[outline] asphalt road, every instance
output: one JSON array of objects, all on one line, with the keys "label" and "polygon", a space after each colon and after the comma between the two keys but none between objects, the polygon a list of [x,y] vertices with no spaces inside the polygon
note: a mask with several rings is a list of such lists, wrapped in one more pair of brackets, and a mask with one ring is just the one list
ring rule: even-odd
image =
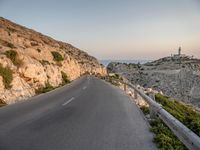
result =
[{"label": "asphalt road", "polygon": [[101,80],[91,76],[87,76],[79,79],[66,86],[57,89],[48,93],[33,97],[29,100],[0,108],[0,150],[153,150],[157,148],[152,141],[153,137],[145,120],[141,112],[125,93],[119,89]]}]

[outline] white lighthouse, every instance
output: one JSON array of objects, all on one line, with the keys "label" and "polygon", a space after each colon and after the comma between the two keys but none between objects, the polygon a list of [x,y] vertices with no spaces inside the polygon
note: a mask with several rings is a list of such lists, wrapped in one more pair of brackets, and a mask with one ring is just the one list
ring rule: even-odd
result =
[{"label": "white lighthouse", "polygon": [[178,56],[181,56],[181,47],[179,47],[178,52]]},{"label": "white lighthouse", "polygon": [[173,55],[172,53],[171,57],[175,59],[185,58],[192,59],[193,57],[192,56],[188,56],[184,54],[182,54],[181,50],[182,52],[182,50],[180,46],[178,49],[178,53]]}]

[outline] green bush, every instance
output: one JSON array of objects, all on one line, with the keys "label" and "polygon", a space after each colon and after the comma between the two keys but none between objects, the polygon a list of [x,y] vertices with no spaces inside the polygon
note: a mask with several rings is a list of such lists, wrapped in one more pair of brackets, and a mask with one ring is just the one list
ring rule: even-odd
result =
[{"label": "green bush", "polygon": [[187,149],[182,143],[174,134],[160,119],[155,119],[155,120],[150,122],[151,128],[150,130],[155,134],[154,141],[157,145],[159,149],[164,150],[187,150]]},{"label": "green bush", "polygon": [[58,61],[63,61],[64,60],[62,56],[59,52],[55,51],[50,52],[52,53],[53,57],[54,60],[60,62]]},{"label": "green bush", "polygon": [[22,66],[22,61],[18,59],[17,55],[18,57],[18,53],[17,52],[13,50],[10,50],[5,52],[6,57],[10,59],[14,65],[18,66],[18,68],[21,64]]},{"label": "green bush", "polygon": [[112,79],[118,80],[122,80],[122,76],[121,78],[119,74],[115,74],[112,76],[108,76]]},{"label": "green bush", "polygon": [[144,106],[140,107],[140,108],[145,115],[149,114],[150,112],[150,111],[149,107],[145,106]]},{"label": "green bush", "polygon": [[7,46],[11,48],[15,48],[15,46],[11,43],[7,43]]},{"label": "green bush", "polygon": [[70,83],[70,79],[69,81],[67,74],[65,72],[61,71],[62,79],[62,84],[66,84]]},{"label": "green bush", "polygon": [[46,65],[50,65],[49,61],[45,60],[41,60],[39,61],[43,66]]},{"label": "green bush", "polygon": [[119,80],[120,81],[123,81],[123,78],[118,74],[112,74],[114,75],[109,75],[105,77],[106,81],[107,81],[116,86],[119,86],[120,84]]},{"label": "green bush", "polygon": [[197,112],[190,107],[185,104],[182,103],[176,100],[170,100],[169,97],[161,95],[162,94],[156,94],[155,96],[155,100],[163,106],[163,108],[171,114],[186,126],[199,136],[200,136],[200,113]]},{"label": "green bush", "polygon": [[38,88],[36,91],[37,94],[45,93],[55,89],[49,82],[46,82],[44,87]]},{"label": "green bush", "polygon": [[0,76],[2,76],[4,85],[6,89],[10,89],[11,87],[11,85],[10,85],[13,79],[13,77],[11,69],[8,67],[3,67],[1,63],[0,66]]},{"label": "green bush", "polygon": [[109,77],[105,80],[116,86],[119,86],[121,84],[119,82],[115,80],[111,77]]}]

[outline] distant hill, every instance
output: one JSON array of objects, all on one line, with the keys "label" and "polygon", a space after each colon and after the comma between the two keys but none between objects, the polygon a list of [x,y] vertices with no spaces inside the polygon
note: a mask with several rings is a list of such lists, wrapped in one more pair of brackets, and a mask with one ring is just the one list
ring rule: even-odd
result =
[{"label": "distant hill", "polygon": [[54,87],[58,86],[63,83],[63,80],[73,80],[77,78],[86,73],[94,74],[98,74],[105,75],[106,71],[104,67],[100,65],[96,58],[95,58],[69,44],[59,41],[54,40],[54,39],[32,30],[14,23],[4,18],[0,17],[0,94],[0,101],[4,101],[7,103],[13,103],[18,100],[35,95],[35,91],[41,87],[50,86]]},{"label": "distant hill", "polygon": [[147,88],[151,88],[158,91],[162,91],[164,94],[192,104],[200,107],[200,60],[187,56],[183,55],[179,57],[178,54],[177,56],[165,57],[155,61],[144,64],[136,64],[114,63],[110,63],[107,67],[108,72],[112,72],[121,74],[134,83],[142,86]]}]

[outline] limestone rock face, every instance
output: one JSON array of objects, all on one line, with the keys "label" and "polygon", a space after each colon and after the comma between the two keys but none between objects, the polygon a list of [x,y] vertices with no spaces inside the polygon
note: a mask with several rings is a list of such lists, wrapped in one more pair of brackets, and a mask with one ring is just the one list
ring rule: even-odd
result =
[{"label": "limestone rock face", "polygon": [[46,65],[45,68],[46,75],[50,84],[53,86],[57,86],[62,83],[62,77],[60,71],[61,73],[61,68],[60,70],[58,66],[50,65]]},{"label": "limestone rock face", "polygon": [[[70,61],[70,58],[68,58],[61,63],[63,64],[61,68],[68,76],[70,80],[73,80],[80,76],[81,76],[81,68],[79,64],[77,64],[79,63],[73,60],[72,58]],[[66,67],[67,66],[69,67]]]},{"label": "limestone rock face", "polygon": [[[8,104],[11,104],[17,102],[15,101],[19,101],[25,99],[34,95],[35,95],[35,89],[33,88],[20,77],[16,74],[13,75],[13,80],[11,85],[12,87],[12,88],[8,90],[8,89],[1,88],[0,90],[1,96],[0,94],[0,99],[4,101]],[[0,85],[2,85],[1,82],[0,80]]]},{"label": "limestone rock face", "polygon": [[[1,17],[0,18],[0,64],[4,67],[8,67],[12,71],[13,79],[11,83],[10,82],[11,87],[10,89],[6,89],[3,82],[3,78],[0,74],[0,99],[4,101],[8,104],[15,103],[15,102],[35,95],[35,90],[41,87],[43,87],[48,83],[55,87],[59,86],[63,81],[61,72],[64,72],[67,76],[69,80],[73,80],[77,78],[86,73],[95,74],[106,75],[106,70],[104,66],[100,65],[96,58],[93,57],[69,44],[63,42],[57,41],[49,37],[30,29],[21,26]],[[16,56],[11,55],[10,57],[5,53],[9,51],[16,52]],[[56,53],[56,57],[51,53]]]},{"label": "limestone rock face", "polygon": [[0,75],[0,90],[2,93],[0,93],[1,95],[3,93],[4,89],[4,86],[3,79]]},{"label": "limestone rock face", "polygon": [[187,103],[190,103],[196,106],[200,107],[200,72],[199,74],[200,66],[200,61],[199,59],[189,58],[182,58],[178,60],[174,60],[173,58],[167,57],[168,58],[163,58],[152,62],[141,65],[135,64],[113,63],[111,63],[107,66],[108,72],[121,74],[134,84],[138,84],[143,87],[146,88],[150,88],[155,90],[161,92],[166,95],[183,101]]},{"label": "limestone rock face", "polygon": [[42,85],[45,85],[45,83],[47,80],[47,74],[46,74],[44,66],[38,61],[37,60],[32,58],[28,56],[25,56],[21,59],[23,60],[23,64],[21,68],[20,66],[19,72],[24,78],[29,79],[30,79],[29,84],[36,84],[38,83]]}]

